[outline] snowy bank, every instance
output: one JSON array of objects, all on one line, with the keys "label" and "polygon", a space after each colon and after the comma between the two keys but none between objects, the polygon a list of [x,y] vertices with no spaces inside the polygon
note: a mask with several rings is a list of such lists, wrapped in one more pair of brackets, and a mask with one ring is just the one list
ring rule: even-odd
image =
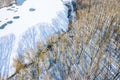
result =
[{"label": "snowy bank", "polygon": [[68,27],[67,10],[67,9],[60,0],[26,0],[23,4],[22,6],[18,6],[14,5],[0,9],[0,56],[0,73],[1,77],[7,75],[8,73],[10,74],[15,73],[12,71],[11,73],[12,65],[12,58],[17,55],[19,54],[23,54],[25,51],[31,49],[29,48],[33,48],[36,53],[36,48],[37,42],[42,41],[43,41],[49,36],[58,32],[67,31]]}]

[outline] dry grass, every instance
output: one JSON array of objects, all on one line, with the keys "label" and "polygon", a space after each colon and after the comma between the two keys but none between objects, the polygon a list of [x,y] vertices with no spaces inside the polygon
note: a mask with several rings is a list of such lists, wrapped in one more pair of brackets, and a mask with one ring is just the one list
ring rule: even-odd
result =
[{"label": "dry grass", "polygon": [[90,5],[91,5],[89,8],[89,2],[86,1],[88,0],[84,0],[82,5],[82,9],[79,10],[79,18],[76,22],[72,24],[72,29],[67,32],[63,34],[59,34],[58,36],[55,35],[49,38],[47,42],[49,43],[47,44],[38,43],[37,50],[38,48],[38,53],[35,55],[32,50],[32,49],[26,54],[22,57],[26,60],[28,60],[29,64],[23,64],[23,62],[18,60],[15,60],[15,64],[14,65],[16,69],[16,72],[14,76],[10,77],[11,80],[43,80],[94,80],[98,80],[96,79],[103,80],[119,80],[120,76],[120,24],[120,8],[119,4],[120,4],[119,0],[97,0],[95,1],[99,1],[96,3],[94,2],[95,0],[91,0]]}]

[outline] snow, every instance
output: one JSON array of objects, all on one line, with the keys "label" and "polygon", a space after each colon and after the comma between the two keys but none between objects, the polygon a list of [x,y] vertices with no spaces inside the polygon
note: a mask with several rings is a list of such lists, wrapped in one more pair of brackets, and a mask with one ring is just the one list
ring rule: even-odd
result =
[{"label": "snow", "polygon": [[[15,23],[14,21],[13,24],[7,26],[5,30],[0,31],[1,36],[11,33],[11,32],[16,34],[17,35],[21,34],[22,33],[27,30],[29,26],[30,27],[32,26],[30,25],[36,24],[41,22],[45,22],[50,23],[53,18],[57,17],[57,14],[56,13],[60,11],[64,10],[64,6],[62,6],[62,2],[61,4],[59,0],[43,0],[45,1],[41,0],[42,1],[38,0],[34,1],[35,0],[31,0],[27,1],[24,1],[26,2],[22,5],[24,6],[15,6],[17,7],[19,11],[17,12],[11,11],[7,11],[6,8],[1,9],[0,12],[0,16],[3,21],[4,19],[4,21],[0,23],[4,23],[6,18],[10,19],[7,21],[12,20],[14,19],[12,19],[14,15],[15,16],[20,16],[20,19],[16,20],[15,19]],[[33,12],[31,12],[30,13],[29,8],[32,8],[37,9]],[[18,25],[22,27],[17,27],[14,25]],[[28,26],[28,27],[24,27],[24,26]],[[35,4],[38,3],[40,4]],[[14,31],[12,30],[15,29]]]},{"label": "snow", "polygon": [[0,28],[0,65],[0,72],[1,76],[4,76],[9,73],[11,74],[14,72],[11,73],[12,65],[12,61],[13,57],[19,54],[23,54],[25,50],[32,48],[35,50],[36,46],[38,41],[43,41],[48,37],[51,35],[56,33],[57,32],[67,31],[68,27],[67,10],[67,9],[60,0],[27,0],[20,6],[14,5],[0,9],[0,27],[4,24],[5,24],[4,28],[2,29]]}]

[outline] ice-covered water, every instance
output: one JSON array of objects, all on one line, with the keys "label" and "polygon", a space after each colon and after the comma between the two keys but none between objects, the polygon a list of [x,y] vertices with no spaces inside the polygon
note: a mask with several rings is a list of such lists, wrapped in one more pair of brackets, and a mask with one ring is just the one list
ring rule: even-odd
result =
[{"label": "ice-covered water", "polygon": [[0,77],[1,75],[0,79],[3,76],[14,73],[15,72],[10,70],[12,70],[12,58],[18,54],[23,54],[24,52],[25,51],[31,48],[33,48],[35,52],[36,48],[35,50],[38,41],[43,41],[49,36],[54,34],[58,32],[67,31],[68,27],[67,10],[67,9],[60,0],[27,0],[20,6],[14,5],[0,9]]},{"label": "ice-covered water", "polygon": [[25,0],[16,0],[16,4],[18,5],[22,5]]}]

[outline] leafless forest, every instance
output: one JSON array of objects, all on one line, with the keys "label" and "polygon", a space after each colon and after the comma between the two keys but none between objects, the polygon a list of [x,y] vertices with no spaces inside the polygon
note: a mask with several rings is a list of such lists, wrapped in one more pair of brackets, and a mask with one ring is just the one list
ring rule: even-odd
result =
[{"label": "leafless forest", "polygon": [[[73,23],[69,25],[69,31],[62,34],[54,35],[53,36],[48,38],[47,44],[43,44],[42,42],[39,42],[37,47],[38,51],[37,54],[34,54],[33,49],[31,49],[17,59],[14,60],[14,66],[16,70],[16,71],[13,75],[9,76],[8,75],[8,79],[13,80],[120,80],[120,0],[83,0],[81,5],[77,5],[78,9],[78,14],[74,15],[75,19]],[[30,61],[29,62],[29,64],[23,64],[24,60]]]}]

